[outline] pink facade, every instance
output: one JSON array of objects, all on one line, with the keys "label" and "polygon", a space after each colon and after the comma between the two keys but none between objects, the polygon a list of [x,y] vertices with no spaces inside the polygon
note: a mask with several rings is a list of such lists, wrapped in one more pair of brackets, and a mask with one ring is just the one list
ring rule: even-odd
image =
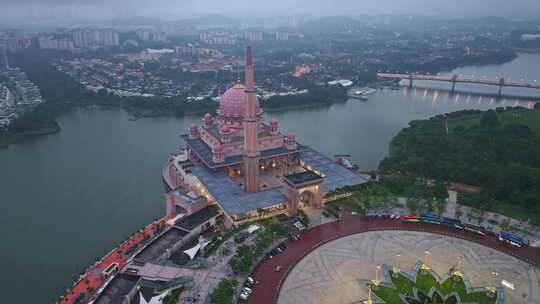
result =
[{"label": "pink facade", "polygon": [[[189,214],[211,203],[220,202],[211,197],[203,184],[184,167],[202,162],[213,171],[223,170],[239,184],[243,186],[245,192],[258,192],[262,188],[275,187],[280,183],[270,179],[278,178],[289,167],[299,164],[296,158],[297,148],[295,135],[291,133],[284,135],[279,131],[279,123],[276,118],[264,123],[254,84],[254,66],[251,50],[248,46],[246,54],[246,86],[237,83],[226,91],[222,96],[216,115],[207,112],[203,117],[201,124],[190,126],[188,136],[194,143],[188,143],[188,147],[185,152],[185,161],[170,160],[166,180],[172,190],[166,194],[167,214],[174,214],[183,208]],[[285,195],[290,198],[289,206],[290,212],[295,213],[299,209],[300,196],[298,189],[291,189]],[[277,203],[279,208],[285,208],[285,201]],[[261,152],[273,150],[269,153],[264,153],[265,157],[261,157]],[[276,170],[276,174],[270,174],[271,170]],[[194,149],[192,145],[197,144],[198,148]],[[234,216],[238,218],[238,214],[230,214]],[[202,197],[194,198],[197,194]],[[237,179],[242,178],[242,183]],[[228,161],[233,157],[234,161]],[[204,143],[202,147],[200,140]]]},{"label": "pink facade", "polygon": [[244,187],[246,192],[257,192],[260,186],[259,183],[259,144],[258,137],[260,121],[257,96],[254,87],[254,69],[251,50],[249,46],[246,53],[246,91],[246,102],[244,118]]}]

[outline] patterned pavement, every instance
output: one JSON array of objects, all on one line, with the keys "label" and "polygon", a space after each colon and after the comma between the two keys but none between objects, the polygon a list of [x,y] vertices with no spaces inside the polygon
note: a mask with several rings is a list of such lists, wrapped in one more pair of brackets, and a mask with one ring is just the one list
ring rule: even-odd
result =
[{"label": "patterned pavement", "polygon": [[[447,273],[452,266],[458,265],[458,256],[464,256],[463,268],[466,276],[474,287],[494,286],[503,279],[515,284],[515,290],[506,289],[506,303],[540,303],[540,295],[538,286],[540,281],[540,270],[513,257],[487,247],[459,239],[422,232],[402,231],[374,231],[348,236],[328,243],[311,252],[294,267],[285,280],[278,299],[278,304],[309,303],[322,303],[347,304],[367,298],[367,294],[357,283],[357,279],[375,279],[375,265],[393,265],[396,260],[396,255],[400,254],[399,267],[409,272],[415,262],[423,259],[425,250],[430,252],[427,263],[436,272],[440,274]],[[497,279],[492,272],[500,273]]]},{"label": "patterned pavement", "polygon": [[[492,270],[499,271],[501,279],[515,283],[515,291],[506,290],[508,294],[506,303],[527,303],[540,304],[539,283],[540,248],[526,247],[518,248],[502,243],[493,235],[479,236],[460,230],[440,225],[405,223],[387,218],[379,219],[368,219],[364,217],[348,217],[338,221],[313,227],[304,232],[301,238],[283,252],[272,259],[267,259],[258,264],[252,275],[259,282],[247,303],[261,304],[270,303],[288,304],[293,303],[349,303],[363,299],[364,295],[354,280],[359,279],[374,279],[374,265],[381,263],[392,264],[396,253],[402,254],[401,263],[402,268],[412,267],[415,261],[423,258],[426,249],[432,252],[427,264],[439,272],[447,272],[450,267],[457,263],[457,257],[460,253],[465,256],[465,266],[472,269],[469,274],[473,287],[477,284],[481,287],[489,282]],[[276,266],[281,266],[281,271],[276,271]],[[292,279],[287,279],[289,272]]]}]

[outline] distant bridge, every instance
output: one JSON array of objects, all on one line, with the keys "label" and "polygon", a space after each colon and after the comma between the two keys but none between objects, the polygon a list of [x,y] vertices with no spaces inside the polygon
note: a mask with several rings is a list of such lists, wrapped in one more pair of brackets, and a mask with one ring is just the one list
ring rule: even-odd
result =
[{"label": "distant bridge", "polygon": [[540,89],[540,82],[512,81],[504,79],[506,78],[491,79],[452,75],[438,75],[416,74],[383,73],[379,73],[376,75],[380,78],[409,80],[409,86],[412,87],[414,80],[423,80],[447,82],[452,83],[451,91],[454,92],[456,83],[466,83],[488,85],[499,86],[498,95],[501,95],[503,87],[520,87],[525,88]]}]

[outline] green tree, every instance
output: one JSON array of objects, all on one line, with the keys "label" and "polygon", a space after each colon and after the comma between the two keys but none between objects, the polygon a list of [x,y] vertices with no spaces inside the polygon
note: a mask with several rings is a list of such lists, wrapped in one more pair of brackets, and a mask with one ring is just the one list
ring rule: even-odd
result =
[{"label": "green tree", "polygon": [[232,304],[233,302],[235,290],[237,285],[238,285],[238,281],[234,279],[223,279],[214,289],[211,294],[210,298],[212,304]]}]

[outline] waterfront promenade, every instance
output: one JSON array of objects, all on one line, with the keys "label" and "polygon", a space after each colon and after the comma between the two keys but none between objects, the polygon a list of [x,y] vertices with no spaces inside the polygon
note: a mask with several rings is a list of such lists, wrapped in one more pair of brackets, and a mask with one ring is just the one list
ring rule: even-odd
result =
[{"label": "waterfront promenade", "polygon": [[[95,293],[106,283],[108,278],[104,276],[103,272],[110,264],[117,263],[118,270],[125,266],[130,257],[136,252],[135,248],[144,240],[146,240],[154,236],[159,226],[168,224],[165,223],[171,218],[164,217],[148,225],[133,235],[127,240],[111,251],[102,258],[88,268],[57,303],[60,304],[70,304],[83,297],[92,299]],[[111,276],[116,275],[115,271]]]},{"label": "waterfront promenade", "polygon": [[[290,271],[307,255],[318,247],[336,239],[355,234],[372,231],[398,230],[415,231],[425,232],[467,240],[493,249],[504,253],[537,267],[540,265],[540,249],[529,247],[517,248],[500,242],[495,235],[480,236],[456,229],[440,225],[436,225],[416,223],[403,223],[397,220],[387,218],[381,219],[369,219],[365,217],[354,217],[350,216],[341,220],[311,228],[303,233],[300,239],[292,244],[282,253],[270,259],[264,260],[257,266],[252,275],[258,283],[248,301],[255,304],[277,303],[281,287]],[[276,266],[281,266],[281,271],[276,271]]]}]

